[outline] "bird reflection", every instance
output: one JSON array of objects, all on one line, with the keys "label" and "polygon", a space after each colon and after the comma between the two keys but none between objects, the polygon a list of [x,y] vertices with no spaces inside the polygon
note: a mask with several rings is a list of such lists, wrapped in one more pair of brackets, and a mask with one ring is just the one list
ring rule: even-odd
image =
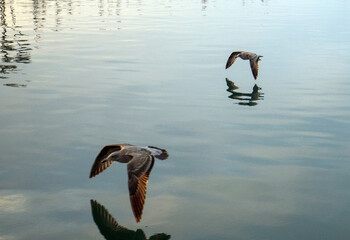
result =
[{"label": "bird reflection", "polygon": [[[146,236],[142,229],[138,229],[135,231],[129,229],[119,224],[108,211],[105,207],[95,200],[91,199],[90,201],[92,214],[94,221],[98,228],[100,232],[106,240],[131,240],[135,239],[142,240],[147,240]],[[151,236],[148,240],[168,240],[171,236],[167,234],[163,233],[158,233]]]},{"label": "bird reflection", "polygon": [[154,158],[164,160],[168,158],[167,150],[152,146],[144,147],[139,147],[129,144],[113,144],[104,146],[96,158],[90,172],[90,178],[94,177],[105,170],[107,168],[114,162],[127,163],[129,193],[131,206],[137,223],[141,220],[141,218],[146,196],[147,186],[148,179],[154,164]]},{"label": "bird reflection", "polygon": [[207,6],[207,0],[202,0],[202,11],[204,12],[206,10]]},{"label": "bird reflection", "polygon": [[256,85],[254,85],[251,93],[245,93],[237,91],[238,88],[239,90],[239,87],[235,85],[235,83],[226,78],[226,83],[228,87],[227,91],[231,93],[230,97],[229,95],[228,97],[232,99],[235,99],[239,101],[238,104],[241,105],[253,106],[257,105],[257,101],[259,100],[263,100],[264,96],[263,97],[264,94],[260,92],[258,92],[262,89],[255,84]]},{"label": "bird reflection", "polygon": [[23,84],[11,83],[7,83],[2,85],[5,85],[3,86],[13,87],[17,87],[17,88],[21,87],[25,87],[28,85]]}]

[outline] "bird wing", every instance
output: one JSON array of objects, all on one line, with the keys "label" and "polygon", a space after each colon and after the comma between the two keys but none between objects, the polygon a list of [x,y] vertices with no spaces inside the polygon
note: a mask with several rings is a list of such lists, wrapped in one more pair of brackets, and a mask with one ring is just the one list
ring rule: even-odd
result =
[{"label": "bird wing", "polygon": [[94,221],[98,228],[100,232],[107,240],[111,239],[133,239],[136,234],[136,232],[120,225],[118,223],[103,205],[102,205],[95,200],[91,199],[90,201],[92,214]]},{"label": "bird wing", "polygon": [[258,62],[258,58],[256,57],[257,58],[250,59],[250,65],[254,78],[256,79],[258,75],[258,68],[259,70]]},{"label": "bird wing", "polygon": [[230,56],[227,61],[226,65],[226,69],[230,67],[232,65],[242,52],[240,51],[236,51],[238,52],[232,52]]},{"label": "bird wing", "polygon": [[149,176],[154,164],[154,157],[147,151],[145,151],[141,154],[135,155],[133,159],[129,162],[127,166],[128,174],[128,182],[130,199],[131,205],[136,221],[138,222],[141,220],[143,208],[145,201],[146,196],[147,184]]},{"label": "bird wing", "polygon": [[238,89],[239,87],[234,84],[234,82],[233,82],[227,78],[226,79],[226,83],[228,87],[227,91],[231,92],[229,90],[233,91],[234,90]]},{"label": "bird wing", "polygon": [[114,162],[112,161],[107,161],[101,162],[104,160],[112,153],[118,151],[119,151],[125,146],[130,144],[110,144],[112,145],[107,145],[102,148],[100,152],[97,156],[94,163],[93,164],[90,173],[90,178],[94,177],[102,172],[107,168]]}]

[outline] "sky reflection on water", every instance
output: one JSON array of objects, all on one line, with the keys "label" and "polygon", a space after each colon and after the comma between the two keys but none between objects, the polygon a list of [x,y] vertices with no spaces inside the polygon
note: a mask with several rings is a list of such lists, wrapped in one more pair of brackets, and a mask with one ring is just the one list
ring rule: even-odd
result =
[{"label": "sky reflection on water", "polygon": [[[105,206],[119,222],[131,229],[142,229],[148,237],[156,233],[165,233],[176,239],[346,239],[349,235],[349,145],[350,110],[348,106],[350,83],[347,72],[350,62],[350,31],[344,25],[349,19],[350,4],[346,1],[209,1],[48,1],[31,1],[14,0],[0,3],[1,26],[0,101],[0,239],[103,239],[91,216],[90,199],[96,199]],[[154,145],[167,149],[171,157],[166,162],[158,161],[150,179],[142,222],[137,225],[131,212],[124,166],[113,166],[92,182],[87,178],[92,162],[102,145],[125,142],[141,146]],[[259,78],[254,82],[246,62],[238,60],[230,71],[224,69],[228,54],[236,50],[257,52],[265,57],[259,64]],[[233,91],[250,95],[255,84],[262,89],[253,107],[239,106],[239,100],[229,98],[225,77],[240,88]]]}]

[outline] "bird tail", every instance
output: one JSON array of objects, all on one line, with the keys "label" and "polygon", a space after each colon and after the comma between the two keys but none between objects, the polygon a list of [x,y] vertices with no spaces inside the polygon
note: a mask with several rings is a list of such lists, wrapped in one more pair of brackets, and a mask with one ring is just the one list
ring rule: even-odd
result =
[{"label": "bird tail", "polygon": [[152,153],[157,158],[161,160],[166,160],[169,156],[168,152],[164,149],[159,148],[154,146],[148,146],[148,148]]}]

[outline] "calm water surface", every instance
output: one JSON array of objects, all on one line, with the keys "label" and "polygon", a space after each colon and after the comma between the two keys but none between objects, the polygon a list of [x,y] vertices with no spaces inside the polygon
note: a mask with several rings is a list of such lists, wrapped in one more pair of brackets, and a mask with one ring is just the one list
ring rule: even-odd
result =
[{"label": "calm water surface", "polygon": [[[270,240],[291,239],[350,239],[350,207],[350,78],[348,73],[350,66],[350,2],[345,0],[323,1],[193,0],[149,0],[87,0],[46,0],[2,0],[1,5],[0,54],[0,239],[104,239],[93,219],[90,202],[108,209],[109,214],[122,225],[134,231],[141,229],[149,237],[158,233],[165,233],[173,239],[263,239]],[[125,164],[116,164],[93,180],[88,178],[91,166],[102,145],[126,142],[141,146],[152,145],[168,149],[171,157],[165,161],[156,161],[150,178],[142,222],[136,224],[130,207]],[[247,61],[238,60],[228,71],[223,68],[230,53],[239,50],[252,51],[264,56],[260,64],[258,81],[254,81]],[[239,87],[230,90],[226,83]],[[258,91],[253,93],[255,83]]]}]

